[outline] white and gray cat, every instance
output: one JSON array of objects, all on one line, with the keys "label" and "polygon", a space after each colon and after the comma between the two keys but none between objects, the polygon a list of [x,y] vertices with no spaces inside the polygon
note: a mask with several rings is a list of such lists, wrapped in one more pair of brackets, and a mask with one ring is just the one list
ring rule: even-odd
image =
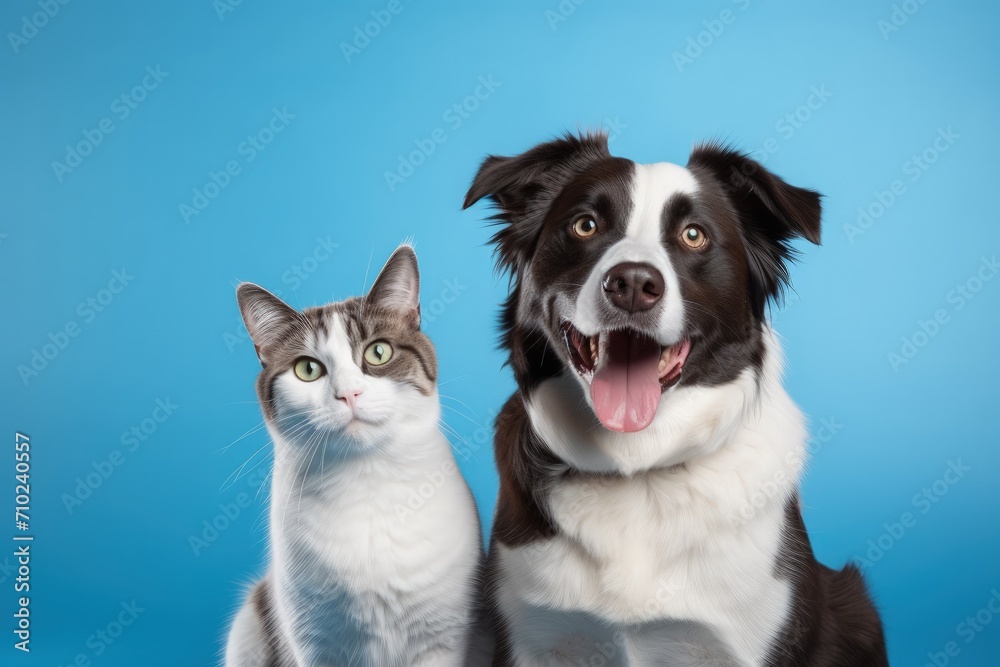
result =
[{"label": "white and gray cat", "polygon": [[481,588],[482,537],[473,496],[458,470],[448,440],[440,433],[436,356],[431,342],[420,330],[418,267],[413,249],[404,245],[394,252],[366,296],[298,312],[255,284],[242,283],[237,290],[238,304],[262,365],[256,388],[275,450],[270,512],[270,568],[250,592],[231,629],[225,656],[225,667],[436,666],[483,664],[482,657],[469,655]]}]

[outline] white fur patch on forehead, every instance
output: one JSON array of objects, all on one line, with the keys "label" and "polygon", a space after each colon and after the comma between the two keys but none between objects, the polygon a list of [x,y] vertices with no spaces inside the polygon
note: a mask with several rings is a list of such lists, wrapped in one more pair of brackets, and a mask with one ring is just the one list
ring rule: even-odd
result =
[{"label": "white fur patch on forehead", "polygon": [[679,193],[694,194],[698,188],[697,180],[689,170],[679,165],[664,162],[651,164],[636,164],[632,187],[632,211],[628,222],[626,235],[651,243],[660,243],[662,215],[665,206],[672,196]]},{"label": "white fur patch on forehead", "polygon": [[679,193],[692,194],[698,190],[696,178],[686,168],[670,163],[657,163],[648,165],[635,164],[631,194],[632,206],[624,237],[609,248],[595,265],[578,296],[573,320],[575,327],[585,335],[593,335],[603,329],[601,307],[604,296],[602,284],[603,278],[612,267],[624,262],[636,262],[648,264],[660,272],[664,280],[665,291],[660,311],[656,337],[664,346],[677,343],[683,333],[685,310],[679,278],[673,268],[670,257],[662,241],[662,218],[664,209],[670,198]]},{"label": "white fur patch on forehead", "polygon": [[330,355],[331,359],[339,363],[345,361],[349,361],[353,362],[352,347],[349,334],[346,328],[340,313],[332,312],[327,321],[327,331],[328,333],[326,341],[319,341],[324,347],[326,353]]},{"label": "white fur patch on forehead", "polygon": [[333,313],[327,323],[328,335],[326,341],[318,341],[328,359],[328,370],[335,390],[354,387],[363,383],[363,374],[354,357],[354,345],[340,313]]}]

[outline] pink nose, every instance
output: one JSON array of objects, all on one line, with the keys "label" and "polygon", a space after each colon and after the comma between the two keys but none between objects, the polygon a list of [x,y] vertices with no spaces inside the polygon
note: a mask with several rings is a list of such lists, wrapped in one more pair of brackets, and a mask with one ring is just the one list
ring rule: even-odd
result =
[{"label": "pink nose", "polygon": [[337,399],[345,402],[352,411],[354,411],[358,397],[363,392],[360,388],[337,393]]}]

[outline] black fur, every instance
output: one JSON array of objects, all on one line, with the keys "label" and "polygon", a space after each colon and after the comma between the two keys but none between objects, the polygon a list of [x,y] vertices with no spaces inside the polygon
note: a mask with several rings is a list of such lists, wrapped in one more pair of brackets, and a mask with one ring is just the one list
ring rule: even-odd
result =
[{"label": "black fur", "polygon": [[[570,135],[539,145],[521,155],[513,157],[489,156],[483,163],[464,200],[463,208],[468,208],[484,197],[488,198],[499,211],[489,219],[500,227],[490,240],[496,249],[497,266],[511,277],[512,290],[505,304],[501,318],[501,344],[509,353],[508,361],[520,386],[526,390],[562,371],[563,365],[547,337],[536,328],[518,323],[516,313],[521,291],[518,279],[525,262],[538,252],[539,241],[546,227],[560,223],[567,213],[552,210],[556,200],[560,198],[577,207],[581,202],[565,190],[582,174],[589,173],[591,184],[603,181],[605,196],[592,192],[592,205],[627,216],[628,199],[613,195],[627,189],[631,161],[612,157],[608,151],[606,135],[588,134],[581,136]],[[554,251],[550,248],[539,257],[539,266],[566,266],[547,256]],[[566,277],[549,276],[554,280],[579,281],[573,266]],[[586,268],[586,262],[579,262],[580,275]]]},{"label": "black fur", "polygon": [[821,196],[815,191],[791,186],[742,153],[717,143],[708,143],[697,147],[690,156],[687,167],[698,175],[701,186],[712,186],[706,196],[722,197],[737,213],[743,234],[751,284],[750,293],[755,316],[762,319],[767,301],[779,298],[789,283],[788,262],[796,256],[788,241],[796,237],[803,237],[815,244],[820,244]]},{"label": "black fur", "polygon": [[793,583],[795,605],[790,620],[772,653],[768,667],[887,667],[888,663],[882,625],[878,612],[871,601],[861,573],[853,564],[840,571],[833,570],[816,561],[802,518],[797,497],[787,503],[781,557],[776,567],[778,574]]},{"label": "black fur", "polygon": [[[502,341],[519,388],[498,417],[495,444],[500,486],[492,543],[516,546],[551,537],[555,528],[546,513],[546,492],[553,471],[570,467],[550,453],[532,429],[522,401],[540,382],[562,373],[569,363],[553,302],[559,293],[574,298],[601,255],[621,238],[632,207],[631,186],[634,162],[611,156],[602,134],[558,138],[514,157],[487,157],[465,197],[465,208],[488,196],[498,211],[491,219],[501,227],[493,236],[499,268],[511,275],[512,289],[501,314]],[[761,371],[764,353],[763,333],[768,304],[780,299],[789,282],[788,263],[796,256],[790,242],[797,237],[819,244],[821,209],[819,193],[790,185],[743,154],[715,142],[695,147],[687,166],[699,184],[695,195],[677,194],[665,204],[660,220],[661,239],[682,287],[686,313],[685,336],[693,342],[679,384],[709,386],[731,382],[747,369]],[[772,651],[768,667],[880,667],[888,664],[881,624],[859,572],[851,566],[837,573],[815,561],[796,500],[787,505],[782,549],[776,555],[775,570],[794,584],[794,606],[788,625]],[[581,244],[565,230],[581,213],[599,218],[600,235]],[[705,231],[710,241],[704,252],[690,252],[681,247],[681,231],[692,223]],[[512,665],[504,624],[498,612],[494,617],[499,651],[494,665]],[[523,276],[530,262],[534,288],[525,287]],[[496,578],[488,570],[488,593]]]}]

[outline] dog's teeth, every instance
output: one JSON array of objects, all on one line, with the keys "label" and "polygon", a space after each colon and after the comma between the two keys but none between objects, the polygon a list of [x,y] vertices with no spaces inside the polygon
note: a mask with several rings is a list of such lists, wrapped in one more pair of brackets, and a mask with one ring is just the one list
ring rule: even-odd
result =
[{"label": "dog's teeth", "polygon": [[590,337],[590,350],[592,359],[596,360],[598,356],[598,345],[595,337]]}]

